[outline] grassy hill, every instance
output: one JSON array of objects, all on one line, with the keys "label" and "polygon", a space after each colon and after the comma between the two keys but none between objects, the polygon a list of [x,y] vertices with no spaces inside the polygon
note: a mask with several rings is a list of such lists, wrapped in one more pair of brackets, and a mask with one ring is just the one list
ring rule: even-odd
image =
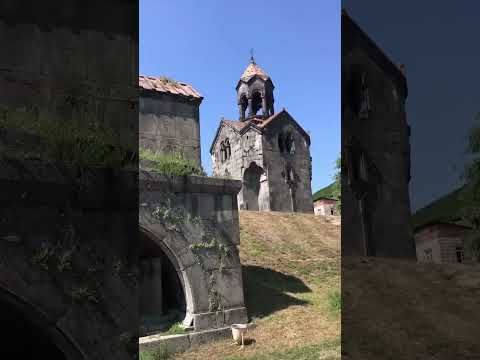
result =
[{"label": "grassy hill", "polygon": [[397,360],[426,359],[447,360],[451,359],[462,360],[479,359],[480,349],[478,338],[480,331],[480,314],[479,310],[480,288],[480,266],[468,266],[461,264],[446,264],[418,263],[411,261],[376,258],[363,259],[357,258],[342,258],[342,359]]},{"label": "grassy hill", "polygon": [[315,201],[321,198],[334,199],[333,194],[332,196],[333,192],[335,183],[332,183],[326,187],[319,190],[313,194],[313,201]]},{"label": "grassy hill", "polygon": [[297,359],[301,360],[340,359],[340,226],[338,218],[317,216],[306,214],[290,214],[270,212],[257,212],[241,211],[240,216],[241,238],[240,253],[244,270],[245,296],[250,318],[257,324],[257,328],[248,333],[251,343],[241,352],[228,340],[207,344],[183,354],[176,355],[174,359],[262,359],[267,360]]}]

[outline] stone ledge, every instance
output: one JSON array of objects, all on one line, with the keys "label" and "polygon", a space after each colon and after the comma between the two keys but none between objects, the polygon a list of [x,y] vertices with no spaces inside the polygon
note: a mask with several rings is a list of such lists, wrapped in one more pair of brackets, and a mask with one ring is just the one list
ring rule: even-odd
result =
[{"label": "stone ledge", "polygon": [[226,327],[189,333],[184,334],[164,336],[160,335],[152,335],[139,338],[139,350],[152,350],[164,344],[169,352],[181,352],[185,351],[191,347],[213,341],[227,338],[232,335],[230,326]]},{"label": "stone ledge", "polygon": [[164,176],[159,173],[151,171],[139,170],[139,186],[140,190],[163,190],[178,193],[209,193],[236,194],[240,191],[242,184],[240,180],[236,180],[210,177],[196,176]]}]

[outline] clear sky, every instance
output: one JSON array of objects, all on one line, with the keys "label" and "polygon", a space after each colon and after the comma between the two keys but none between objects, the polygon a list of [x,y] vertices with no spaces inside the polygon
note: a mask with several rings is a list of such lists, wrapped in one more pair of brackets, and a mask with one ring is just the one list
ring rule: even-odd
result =
[{"label": "clear sky", "polygon": [[211,174],[211,161],[209,149],[221,117],[228,119],[238,119],[235,87],[239,78],[249,62],[251,48],[253,48],[256,62],[268,73],[274,82],[275,111],[285,107],[289,112],[311,136],[311,155],[313,159],[312,192],[332,183],[335,160],[340,153],[340,0],[264,1],[184,0],[178,1],[140,0],[140,74],[155,76],[165,75],[179,81],[190,83],[205,97],[200,107],[202,163],[207,172]]},{"label": "clear sky", "polygon": [[466,158],[465,149],[468,130],[475,124],[475,116],[480,110],[480,70],[480,47],[478,46],[480,1],[462,1],[454,3],[447,1],[418,1],[408,0],[395,2],[364,0],[366,1],[346,0],[342,4],[357,23],[391,58],[393,63],[405,63],[409,94],[407,101],[407,120],[411,126],[411,147],[412,177],[410,185],[411,205],[413,212],[461,185],[461,175]]}]

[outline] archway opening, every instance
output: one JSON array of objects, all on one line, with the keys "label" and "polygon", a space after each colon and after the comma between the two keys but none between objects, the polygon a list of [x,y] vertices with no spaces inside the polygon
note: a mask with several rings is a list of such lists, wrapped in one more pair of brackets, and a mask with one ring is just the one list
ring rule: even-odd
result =
[{"label": "archway opening", "polygon": [[141,337],[152,333],[166,331],[175,324],[184,320],[186,315],[186,304],[184,288],[182,280],[179,274],[179,268],[169,251],[142,231],[139,232],[140,245],[140,299]]},{"label": "archway opening", "polygon": [[258,112],[261,108],[262,110],[262,98],[261,93],[257,92],[255,92],[252,97],[252,115],[257,115]]},{"label": "archway opening", "polygon": [[52,327],[51,323],[39,312],[33,307],[21,301],[7,291],[0,290],[0,318],[4,326],[8,328],[2,335],[1,348],[2,359],[27,359],[42,358],[54,360],[60,360],[81,359],[81,355],[73,347],[58,329]]},{"label": "archway opening", "polygon": [[265,171],[255,163],[251,163],[249,167],[245,170],[243,178],[243,197],[244,205],[246,210],[251,210],[258,211],[260,206],[259,207],[260,182],[260,178]]}]

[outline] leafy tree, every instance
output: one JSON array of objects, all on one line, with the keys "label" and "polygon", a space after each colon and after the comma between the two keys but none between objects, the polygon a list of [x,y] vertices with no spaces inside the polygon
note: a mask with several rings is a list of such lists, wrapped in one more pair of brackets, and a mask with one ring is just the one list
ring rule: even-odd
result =
[{"label": "leafy tree", "polygon": [[336,161],[335,164],[335,172],[333,176],[334,184],[332,191],[332,197],[337,201],[336,205],[336,209],[340,215],[341,213],[341,157],[339,156]]},{"label": "leafy tree", "polygon": [[480,261],[480,175],[480,112],[475,118],[477,123],[469,132],[467,140],[467,152],[470,158],[465,168],[464,177],[466,184],[463,191],[462,198],[464,205],[462,211],[463,219],[472,226],[473,230],[471,234],[465,239],[465,249],[475,260]]}]

